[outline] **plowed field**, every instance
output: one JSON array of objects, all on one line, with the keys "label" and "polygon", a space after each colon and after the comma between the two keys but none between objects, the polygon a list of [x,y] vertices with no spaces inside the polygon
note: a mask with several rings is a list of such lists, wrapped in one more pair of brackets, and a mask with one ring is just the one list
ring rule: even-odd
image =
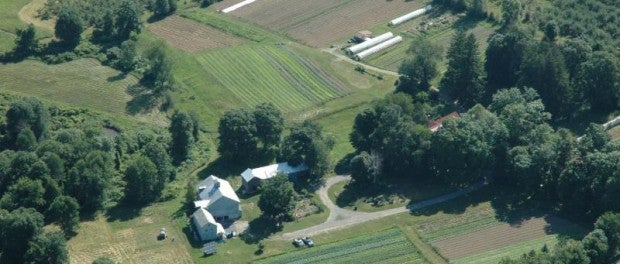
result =
[{"label": "plowed field", "polygon": [[244,42],[242,39],[229,35],[214,28],[207,26],[195,21],[177,16],[172,16],[165,19],[149,25],[148,29],[166,41],[170,45],[174,47],[185,51],[192,52],[221,47],[232,46],[240,44]]},{"label": "plowed field", "polygon": [[[391,1],[373,0],[317,0],[313,1],[303,0],[260,0],[232,12],[230,14],[244,18],[271,29],[287,33],[292,37],[302,41],[311,46],[323,47],[353,35],[357,31],[369,29],[378,24],[386,23],[392,19],[425,6],[426,1],[415,1],[395,0]],[[227,0],[218,4],[215,8],[221,9],[239,2],[238,0]]]}]

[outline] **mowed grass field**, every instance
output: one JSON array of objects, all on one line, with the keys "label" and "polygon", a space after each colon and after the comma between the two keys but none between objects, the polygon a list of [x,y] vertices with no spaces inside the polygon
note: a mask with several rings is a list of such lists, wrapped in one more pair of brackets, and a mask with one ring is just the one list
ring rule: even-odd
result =
[{"label": "mowed grass field", "polygon": [[70,105],[77,106],[110,113],[125,114],[126,103],[132,98],[126,92],[127,87],[137,83],[137,79],[130,75],[126,76],[120,75],[120,72],[100,64],[96,59],[80,59],[71,62],[55,65],[48,65],[38,61],[28,60],[18,63],[0,65],[0,91],[7,91],[24,95],[37,96]]},{"label": "mowed grass field", "polygon": [[284,264],[321,263],[392,263],[396,264],[405,263],[428,263],[415,247],[411,241],[399,229],[395,228],[389,230],[323,245],[316,246],[312,248],[307,248],[303,247],[290,253],[280,255],[257,261],[256,263]]}]

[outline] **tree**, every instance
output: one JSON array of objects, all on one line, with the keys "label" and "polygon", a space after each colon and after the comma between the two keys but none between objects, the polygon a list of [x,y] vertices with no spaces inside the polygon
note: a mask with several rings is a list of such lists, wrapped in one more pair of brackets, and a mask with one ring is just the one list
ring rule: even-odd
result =
[{"label": "tree", "polygon": [[125,190],[125,200],[132,205],[142,205],[153,201],[158,198],[162,191],[166,180],[158,177],[157,168],[148,158],[140,155],[133,160],[128,166],[125,172],[125,179],[126,183]]},{"label": "tree", "polygon": [[415,40],[407,52],[412,55],[412,57],[403,61],[398,71],[400,75],[398,85],[396,88],[397,91],[401,91],[409,94],[414,95],[421,91],[427,91],[430,87],[430,81],[438,75],[437,64],[441,60],[443,52],[442,47],[424,39]]},{"label": "tree", "polygon": [[231,160],[247,161],[257,153],[258,147],[258,140],[256,136],[257,131],[255,115],[245,109],[234,109],[225,112],[220,119],[218,128],[219,136],[219,140],[218,151],[224,159]]},{"label": "tree", "polygon": [[113,172],[113,164],[110,154],[100,151],[92,151],[84,158],[79,160],[69,172],[67,183],[65,185],[66,193],[75,198],[80,205],[81,211],[87,213],[92,213],[102,207],[106,197],[107,191]]},{"label": "tree", "polygon": [[0,207],[10,210],[16,209],[20,207],[29,208],[42,209],[46,203],[44,198],[45,190],[40,180],[32,180],[25,177],[19,178],[15,184],[10,187],[0,200]]},{"label": "tree", "polygon": [[608,240],[608,252],[606,255],[606,259],[612,261],[617,260],[620,256],[620,213],[614,212],[607,212],[600,216],[595,223],[594,226],[595,229],[599,229],[603,231]]},{"label": "tree", "polygon": [[520,0],[503,0],[502,3],[502,10],[503,26],[506,27],[510,27],[516,23],[519,19],[521,15],[522,10],[522,6]]},{"label": "tree", "polygon": [[459,103],[466,107],[470,107],[481,101],[484,95],[484,80],[481,62],[475,37],[473,34],[467,34],[461,30],[454,36],[447,54],[448,63],[448,67],[440,84],[440,89],[446,89],[453,99],[457,99]]},{"label": "tree", "polygon": [[262,149],[265,154],[270,154],[271,157],[277,151],[277,147],[281,139],[281,134],[284,128],[284,119],[281,112],[271,103],[264,103],[256,106],[253,113],[255,122],[256,130],[255,136],[262,144]]},{"label": "tree", "polygon": [[295,124],[290,130],[290,134],[284,138],[280,148],[281,152],[280,155],[282,159],[287,161],[294,166],[301,164],[307,165],[311,174],[319,176],[323,176],[329,167],[329,161],[327,158],[332,146],[328,140],[322,136],[322,128],[319,124],[309,120],[307,120],[300,124]]},{"label": "tree", "polygon": [[123,0],[116,11],[116,21],[115,25],[117,36],[117,40],[124,40],[129,39],[132,32],[139,33],[141,28],[140,15],[140,11],[138,6],[136,2],[131,0]]},{"label": "tree", "polygon": [[18,150],[29,151],[33,150],[37,143],[37,141],[33,131],[29,128],[27,127],[23,129],[22,129],[17,136],[15,143],[17,151]]},{"label": "tree", "polygon": [[152,8],[155,16],[162,17],[166,16],[176,11],[177,5],[176,0],[154,0],[154,2]]},{"label": "tree", "polygon": [[589,43],[582,39],[577,39],[569,38],[560,45],[560,48],[563,55],[568,72],[572,79],[575,79],[580,71],[581,65],[589,59],[592,53],[592,49]]},{"label": "tree", "polygon": [[61,228],[67,236],[74,235],[79,224],[79,205],[77,201],[73,197],[67,196],[57,196],[50,205],[48,209],[46,214],[50,220],[57,223]]},{"label": "tree", "polygon": [[55,34],[57,38],[58,38],[67,45],[71,47],[75,46],[79,43],[82,31],[83,31],[84,23],[81,18],[78,11],[73,7],[69,5],[63,5],[63,6],[58,15],[58,18],[55,27]]},{"label": "tree", "polygon": [[32,264],[42,263],[51,264],[64,264],[69,263],[69,255],[66,246],[66,240],[64,236],[61,232],[50,232],[37,236],[34,240],[30,242],[29,247],[24,257],[25,263]]},{"label": "tree", "polygon": [[97,24],[93,34],[94,39],[98,41],[108,41],[112,39],[116,36],[115,19],[112,8],[105,8],[102,18],[98,24]]},{"label": "tree", "polygon": [[606,113],[615,109],[620,105],[620,63],[617,58],[610,54],[603,52],[596,52],[585,62],[581,66],[578,77],[578,85],[590,104],[592,110],[601,113]]},{"label": "tree", "polygon": [[519,144],[528,142],[528,137],[536,127],[547,122],[551,117],[550,113],[545,112],[545,108],[536,91],[530,88],[525,88],[521,90],[517,88],[512,88],[501,90],[493,96],[492,102],[489,106],[489,110],[497,115],[508,130],[509,135],[508,140],[510,146],[514,146]]},{"label": "tree", "polygon": [[498,153],[504,150],[508,132],[506,128],[499,118],[480,105],[476,105],[459,119],[449,119],[444,121],[442,128],[433,134],[431,140],[433,148],[429,151],[432,167],[440,178],[451,185],[469,185],[493,171],[498,158]]},{"label": "tree", "polygon": [[587,254],[582,245],[582,244],[577,241],[571,239],[564,244],[556,246],[555,251],[554,249],[553,255],[554,263],[573,264],[589,264],[590,260],[587,255]]},{"label": "tree", "polygon": [[264,183],[262,187],[261,194],[258,202],[258,206],[265,215],[279,219],[281,216],[290,215],[295,206],[295,192],[293,188],[293,184],[288,180],[288,176],[284,174],[279,174]]},{"label": "tree", "polygon": [[380,158],[377,154],[370,154],[364,151],[352,158],[350,162],[351,174],[351,178],[357,183],[364,185],[370,183],[374,185],[378,184],[378,178],[381,173],[381,164],[382,162]]},{"label": "tree", "polygon": [[130,39],[121,43],[119,56],[118,60],[116,64],[116,68],[117,68],[123,72],[126,73],[130,72],[135,69],[137,63],[137,59],[136,40]]},{"label": "tree", "polygon": [[518,72],[521,64],[523,53],[528,37],[516,28],[514,28],[506,33],[497,33],[491,36],[488,41],[488,45],[485,54],[486,59],[484,68],[487,74],[488,89],[486,96],[489,97],[497,91],[498,89],[512,87],[516,85],[518,78]]},{"label": "tree", "polygon": [[175,87],[175,80],[172,71],[171,61],[167,58],[165,50],[162,46],[157,46],[147,51],[146,56],[148,66],[140,80],[140,84],[148,88],[156,98],[162,96],[165,92],[170,91]]},{"label": "tree", "polygon": [[590,259],[592,263],[606,263],[608,251],[609,249],[608,240],[603,230],[599,229],[595,229],[582,239],[582,243],[587,255]]},{"label": "tree", "polygon": [[188,158],[191,148],[194,142],[194,138],[192,132],[194,125],[191,118],[187,113],[183,112],[176,112],[172,117],[169,129],[170,134],[171,132],[172,139],[170,143],[170,152],[173,159],[176,163],[180,163]]},{"label": "tree", "polygon": [[15,47],[13,52],[15,56],[20,57],[24,57],[34,53],[38,47],[38,41],[36,38],[36,30],[33,24],[29,24],[25,29],[17,29],[16,32]]},{"label": "tree", "polygon": [[39,100],[33,97],[28,97],[18,100],[12,101],[9,108],[6,113],[6,125],[5,129],[7,133],[8,141],[13,142],[16,138],[23,128],[30,128],[34,134],[36,138],[40,140],[44,135],[46,131],[49,117],[48,111]]},{"label": "tree", "polygon": [[10,254],[0,254],[0,263],[24,263],[24,256],[29,247],[29,242],[36,237],[42,232],[43,223],[43,216],[34,209],[30,208],[19,208],[10,212],[0,209],[0,251],[5,252],[10,252]]},{"label": "tree", "polygon": [[553,20],[546,22],[544,29],[545,39],[549,41],[554,42],[559,32],[558,26],[556,22]]},{"label": "tree", "polygon": [[174,180],[176,177],[176,172],[174,167],[170,156],[166,151],[164,144],[154,141],[152,141],[145,146],[144,145],[143,151],[144,155],[149,158],[150,161],[154,163],[157,168],[158,182],[163,184],[168,180]]},{"label": "tree", "polygon": [[537,90],[548,111],[557,116],[567,116],[574,107],[574,94],[571,87],[567,70],[561,53],[558,47],[548,42],[540,42],[525,49],[521,65],[518,84],[521,86],[531,87]]},{"label": "tree", "polygon": [[477,19],[482,19],[486,17],[486,8],[485,1],[483,0],[474,0],[471,4],[467,9],[467,15],[470,17]]}]

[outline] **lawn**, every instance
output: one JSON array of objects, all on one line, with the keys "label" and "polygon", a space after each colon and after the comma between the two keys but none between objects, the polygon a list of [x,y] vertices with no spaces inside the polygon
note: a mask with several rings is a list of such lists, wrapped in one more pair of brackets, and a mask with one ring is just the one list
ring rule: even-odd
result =
[{"label": "lawn", "polygon": [[268,258],[257,261],[256,263],[281,263],[285,264],[292,263],[362,263],[428,263],[402,231],[397,228],[365,235],[349,239],[323,245],[319,245],[312,248],[301,248],[289,253]]}]

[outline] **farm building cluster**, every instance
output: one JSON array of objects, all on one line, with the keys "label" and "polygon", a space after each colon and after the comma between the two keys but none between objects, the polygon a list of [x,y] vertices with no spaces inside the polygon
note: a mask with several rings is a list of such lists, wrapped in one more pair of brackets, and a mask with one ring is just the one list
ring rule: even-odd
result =
[{"label": "farm building cluster", "polygon": [[[364,36],[373,34],[362,34],[368,31],[360,31],[355,35],[354,40],[365,39],[360,43],[347,48],[346,52],[355,59],[359,61],[364,59],[383,50],[387,49],[402,42],[403,38],[400,36],[395,36],[391,31],[372,38]],[[395,26],[425,14],[432,10],[432,5],[427,6],[392,20],[387,24],[390,26]]]},{"label": "farm building cluster", "polygon": [[[193,202],[196,210],[191,216],[191,220],[197,237],[202,241],[210,241],[222,239],[226,232],[223,223],[229,224],[242,217],[242,211],[239,198],[228,181],[227,181],[212,175],[200,182],[197,186],[197,200]],[[242,190],[245,193],[257,192],[262,182],[271,178],[280,173],[288,175],[290,179],[294,179],[307,171],[308,167],[303,164],[293,166],[285,162],[257,168],[247,168],[241,175],[243,181]]]}]

